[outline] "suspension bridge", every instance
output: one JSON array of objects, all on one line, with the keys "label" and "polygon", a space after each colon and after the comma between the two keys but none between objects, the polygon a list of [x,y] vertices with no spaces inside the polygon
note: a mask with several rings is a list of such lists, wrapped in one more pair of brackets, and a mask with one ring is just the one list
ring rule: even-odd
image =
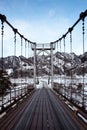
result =
[{"label": "suspension bridge", "polygon": [[[28,39],[15,28],[7,19],[5,15],[0,14],[1,25],[0,23],[1,30],[0,43],[1,56],[0,61],[0,130],[67,130],[87,130],[87,74],[86,76],[87,63],[86,48],[87,48],[86,44],[87,40],[87,10],[80,14],[77,20],[72,26],[68,28],[68,31],[56,40],[49,43],[43,43],[39,44]],[[81,46],[81,55],[79,56],[81,60],[75,60],[79,63],[75,65],[74,64],[75,59],[74,54],[75,49],[74,46]],[[5,47],[7,43],[6,44],[6,39],[10,39],[8,44],[8,48]],[[10,64],[8,68],[7,67],[9,58],[10,56]],[[8,58],[5,57],[6,49],[7,51]],[[79,75],[74,72],[78,70],[80,73]],[[8,69],[12,72],[8,74]],[[57,61],[57,67],[54,61]],[[21,62],[18,65],[18,60]],[[55,65],[56,67],[56,75],[55,72]],[[45,68],[48,70],[45,72]],[[77,32],[80,30],[80,33]],[[20,55],[18,59],[18,55]],[[79,43],[76,42],[79,41]]]}]

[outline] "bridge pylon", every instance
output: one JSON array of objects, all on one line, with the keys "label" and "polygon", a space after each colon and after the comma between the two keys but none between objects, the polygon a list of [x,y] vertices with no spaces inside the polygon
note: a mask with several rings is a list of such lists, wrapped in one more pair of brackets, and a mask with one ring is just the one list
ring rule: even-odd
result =
[{"label": "bridge pylon", "polygon": [[49,63],[50,65],[51,70],[50,71],[50,78],[49,77],[48,80],[50,79],[51,80],[50,83],[51,83],[51,87],[53,87],[53,50],[55,50],[55,44],[51,43],[50,44],[46,43],[41,43],[43,44],[32,44],[32,49],[34,52],[34,85],[36,88],[36,84],[37,80],[36,82],[37,78],[37,72],[36,74],[37,70],[37,58],[36,57],[42,53],[42,60],[41,65],[42,63],[41,67],[43,65],[44,57],[44,53],[47,53],[45,54],[50,55],[50,59],[51,63]]}]

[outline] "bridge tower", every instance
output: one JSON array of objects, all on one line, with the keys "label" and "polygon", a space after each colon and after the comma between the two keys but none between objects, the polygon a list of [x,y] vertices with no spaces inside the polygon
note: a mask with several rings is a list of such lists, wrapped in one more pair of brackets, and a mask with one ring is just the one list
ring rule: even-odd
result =
[{"label": "bridge tower", "polygon": [[[50,44],[46,43],[45,44],[43,43],[41,44],[32,44],[32,47],[31,47],[34,52],[34,85],[36,88],[36,84],[37,80],[36,82],[37,78],[36,79],[37,75],[37,72],[36,74],[37,70],[37,58],[42,52],[42,64],[41,62],[42,65],[40,66],[43,66],[44,57],[44,53],[47,53],[45,54],[50,55],[50,61],[52,61],[48,64],[52,65],[49,67],[51,68],[50,73],[51,87],[53,87],[53,50],[55,50],[55,44],[51,43]],[[48,78],[48,80],[49,80],[49,79]]]}]

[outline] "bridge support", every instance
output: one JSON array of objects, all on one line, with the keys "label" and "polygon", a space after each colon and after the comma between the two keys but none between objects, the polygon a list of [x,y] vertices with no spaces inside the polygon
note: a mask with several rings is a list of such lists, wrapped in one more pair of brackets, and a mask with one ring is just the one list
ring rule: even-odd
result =
[{"label": "bridge support", "polygon": [[[39,44],[35,45],[37,44],[32,45],[32,49],[34,52],[34,85],[36,88],[36,81],[37,73],[35,73],[39,70],[35,70],[39,68],[36,68],[37,63],[36,62],[36,56],[37,56],[41,53],[43,52],[42,58],[42,62],[40,63],[42,64],[41,67],[44,63],[44,52],[50,56],[51,56],[51,60],[50,58],[51,62],[51,65],[49,62],[50,66],[51,67],[48,67],[52,69],[48,72],[51,72],[49,73],[51,76],[51,87],[53,87],[53,50],[55,49],[54,44],[50,43],[51,44]],[[49,77],[48,80],[49,82]],[[38,52],[37,53],[37,51],[38,51]],[[48,51],[49,51],[49,52],[48,53]],[[41,75],[42,75],[42,74],[41,73]]]}]

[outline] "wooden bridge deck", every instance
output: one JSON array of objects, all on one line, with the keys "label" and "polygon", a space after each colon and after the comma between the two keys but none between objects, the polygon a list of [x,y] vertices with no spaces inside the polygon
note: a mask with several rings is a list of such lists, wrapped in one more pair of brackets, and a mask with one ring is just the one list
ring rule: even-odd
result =
[{"label": "wooden bridge deck", "polygon": [[10,109],[12,110],[7,111],[7,113],[4,117],[0,119],[0,130],[86,130],[86,127],[80,123],[77,119],[66,107],[54,94],[51,90],[47,88],[43,88],[41,89],[37,89],[31,97],[30,99],[30,95],[28,99],[28,96],[24,101],[19,103],[18,105],[14,106]]}]

